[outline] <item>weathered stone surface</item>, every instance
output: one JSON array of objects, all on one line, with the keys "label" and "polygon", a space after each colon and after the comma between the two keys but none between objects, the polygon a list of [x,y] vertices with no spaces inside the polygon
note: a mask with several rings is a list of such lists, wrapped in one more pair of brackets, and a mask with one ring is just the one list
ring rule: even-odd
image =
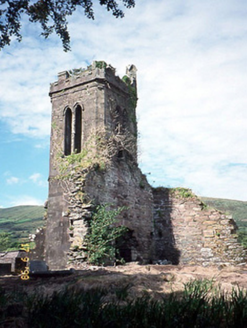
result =
[{"label": "weathered stone surface", "polygon": [[[59,173],[59,156],[65,151],[66,137],[66,111],[69,107],[72,116],[71,133],[71,150],[75,149],[76,123],[76,113],[78,106],[81,110],[82,120],[81,144],[82,148],[90,138],[92,132],[103,128],[110,133],[116,133],[116,129],[123,129],[136,139],[137,133],[135,107],[136,99],[133,93],[135,89],[135,67],[133,66],[128,70],[131,87],[115,76],[115,70],[101,62],[98,68],[97,62],[75,75],[64,72],[59,75],[58,81],[51,85],[50,94],[52,102],[52,122],[49,189],[49,201],[47,227],[46,259],[52,269],[64,267],[68,260],[67,255],[70,245],[82,247],[83,239],[87,232],[88,226],[87,220],[91,219],[91,204],[85,203],[85,197],[89,203],[93,201],[96,205],[108,202],[116,206],[129,206],[129,210],[124,213],[121,222],[134,231],[129,247],[135,258],[146,261],[150,261],[152,249],[151,244],[152,222],[152,198],[151,189],[136,164],[137,154],[136,142],[132,145],[131,156],[122,152],[111,162],[112,168],[106,168],[102,174],[99,169],[99,165],[86,167],[78,172],[74,167],[70,172],[71,178],[67,181],[58,180]],[[142,191],[138,198],[138,188]],[[142,206],[143,202],[147,203],[146,208]],[[143,191],[146,186],[147,192]]]},{"label": "weathered stone surface", "polygon": [[[114,208],[119,207],[126,206],[127,210],[123,211],[120,216],[119,219],[120,224],[127,226],[133,233],[130,240],[126,241],[128,245],[125,245],[125,251],[133,254],[134,258],[133,260],[143,262],[150,262],[153,256],[152,235],[153,231],[152,218],[153,197],[151,188],[136,165],[135,163],[129,163],[125,161],[120,161],[103,172],[93,171],[87,176],[85,191],[91,198],[96,200],[101,203],[108,203],[113,205]],[[138,186],[142,180],[142,187]],[[94,188],[96,184],[98,188]]]},{"label": "weathered stone surface", "polygon": [[[195,195],[187,199],[181,199],[168,189],[164,188],[158,188],[153,190],[154,198],[154,221],[155,229],[154,233],[155,259],[169,259],[172,263],[195,264],[200,264],[204,266],[221,263],[226,264],[241,263],[245,261],[246,255],[244,250],[237,242],[237,236],[235,233],[236,226],[233,220],[225,220],[226,216],[219,211],[213,210],[209,211],[203,208],[203,205]],[[201,208],[199,212],[195,204],[200,204]],[[169,203],[169,212],[167,206],[163,206],[165,202]]]},{"label": "weathered stone surface", "polygon": [[[151,188],[137,164],[137,146],[136,142],[137,130],[135,107],[136,103],[136,68],[132,65],[127,71],[126,79],[131,82],[125,83],[115,75],[115,69],[103,62],[95,62],[86,69],[60,73],[57,81],[51,85],[50,93],[52,104],[52,124],[50,158],[49,194],[45,249],[45,257],[50,269],[65,268],[68,264],[86,261],[86,249],[85,240],[94,205],[108,203],[114,208],[121,206],[127,207],[118,218],[118,223],[129,227],[129,234],[119,252],[127,261],[153,262],[164,261],[175,264],[181,263],[198,264],[205,266],[212,264],[234,264],[244,262],[246,255],[242,247],[237,243],[236,226],[232,218],[213,209],[206,209],[200,199],[187,190],[183,189]],[[113,136],[131,136],[133,142],[123,144],[123,139],[118,140],[117,147],[108,149],[108,161],[100,160],[96,163],[92,163],[78,169],[72,162],[67,170],[68,178],[61,178],[61,164],[66,156],[79,147],[79,152],[84,150],[94,131],[105,130],[104,140]],[[93,143],[92,154],[103,152]],[[81,134],[78,140],[78,128]],[[110,150],[115,152],[109,156]]]},{"label": "weathered stone surface", "polygon": [[48,268],[46,263],[44,262],[46,261],[33,260],[35,261],[30,261],[30,272],[44,272],[48,271]]},{"label": "weathered stone surface", "polygon": [[[10,271],[13,273],[21,273],[21,270],[25,270],[24,269],[27,264],[27,262],[29,261],[29,257],[30,253],[23,250],[18,250],[20,251],[12,251],[0,252],[0,264],[2,265],[1,268],[2,272],[5,272],[5,270],[9,271],[9,266],[10,263]],[[26,261],[25,262],[20,259],[24,259],[24,257]],[[8,264],[9,265],[6,265],[4,264]]]}]

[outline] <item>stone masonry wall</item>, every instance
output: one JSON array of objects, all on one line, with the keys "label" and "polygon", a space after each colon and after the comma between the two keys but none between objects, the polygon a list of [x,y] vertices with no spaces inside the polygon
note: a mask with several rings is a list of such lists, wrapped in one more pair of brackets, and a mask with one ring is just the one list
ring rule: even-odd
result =
[{"label": "stone masonry wall", "polygon": [[[111,167],[104,176],[108,176],[107,180],[113,180],[112,185],[103,185],[103,175],[94,174],[95,167],[90,162],[80,169],[79,174],[75,171],[70,179],[60,176],[73,173],[73,166],[67,165],[67,172],[61,173],[61,167],[66,161],[65,147],[66,125],[66,113],[69,108],[72,118],[71,131],[71,149],[72,157],[75,143],[74,139],[76,132],[76,111],[79,105],[81,112],[81,147],[83,151],[93,134],[100,132],[106,134],[101,138],[106,139],[115,135],[116,153],[109,155],[120,159],[124,157],[124,152],[128,154],[125,165],[126,167],[137,160],[137,147],[136,143],[137,129],[135,109],[137,100],[135,75],[136,69],[132,64],[128,69],[124,81],[115,75],[115,69],[103,62],[95,62],[87,68],[59,73],[57,81],[51,84],[50,93],[52,105],[52,122],[50,156],[49,191],[45,251],[45,257],[50,269],[57,269],[65,267],[68,261],[81,261],[85,259],[83,239],[88,231],[88,220],[91,216],[90,202],[95,201],[99,204],[106,200],[119,206],[125,201],[121,201],[120,191],[128,195],[127,184],[118,191],[118,187],[125,178],[113,159]],[[143,235],[132,236],[132,240],[139,239],[130,246],[131,258],[147,259],[151,256],[146,254],[151,250],[150,243],[150,237],[145,236],[152,233],[147,225],[142,229]],[[97,152],[96,143],[92,143],[88,150],[93,149]],[[152,206],[150,206],[148,215],[144,221],[152,216]],[[86,177],[90,174],[93,178],[93,183]],[[134,222],[137,215],[141,216],[142,209],[139,214],[133,214]],[[131,174],[125,168],[126,178]],[[134,198],[133,187],[130,195]],[[87,190],[85,190],[85,181],[87,181]],[[142,243],[145,251],[141,251]],[[107,196],[115,193],[114,197]],[[102,183],[100,186],[99,179]],[[135,223],[131,224],[136,227]]]},{"label": "stone masonry wall", "polygon": [[128,162],[122,158],[114,163],[114,165],[104,172],[100,173],[96,171],[90,173],[86,181],[86,190],[87,194],[98,203],[112,203],[114,208],[125,206],[127,209],[120,216],[119,220],[120,224],[127,226],[133,233],[127,242],[126,251],[130,250],[130,259],[133,261],[138,261],[141,263],[150,263],[152,259],[153,255],[152,234],[153,236],[152,209],[153,199],[152,190],[145,177],[135,163]]},{"label": "stone masonry wall", "polygon": [[[51,84],[50,93],[52,104],[52,121],[50,155],[49,192],[45,244],[45,258],[50,269],[58,269],[85,261],[85,238],[94,206],[99,204],[108,203],[114,208],[124,206],[129,207],[118,217],[118,222],[129,227],[129,233],[125,238],[125,245],[120,247],[120,254],[128,261],[137,261],[143,263],[167,260],[174,264],[242,264],[246,258],[245,250],[237,243],[235,231],[236,227],[232,218],[218,211],[205,207],[199,199],[189,191],[181,189],[152,188],[138,167],[137,162],[137,128],[135,107],[137,102],[136,81],[136,68],[132,64],[127,70],[127,75],[121,80],[115,73],[115,69],[103,62],[95,62],[86,69],[60,72],[57,81]],[[74,154],[76,139],[77,114],[78,105],[81,111],[81,153],[90,153],[92,157],[85,157],[82,162],[68,164],[70,159],[79,154]],[[71,155],[65,152],[66,120],[68,107],[71,112]],[[98,132],[105,133],[97,136],[101,143],[97,145],[96,139],[86,148],[92,134]],[[67,162],[67,168],[61,175],[61,166]],[[109,149],[107,143],[113,148]]]},{"label": "stone masonry wall", "polygon": [[88,232],[88,222],[92,216],[92,211],[96,204],[110,204],[113,209],[124,206],[128,208],[119,215],[118,224],[129,227],[129,234],[125,239],[125,243],[120,249],[120,255],[127,261],[138,261],[141,263],[151,263],[153,255],[153,247],[152,243],[153,229],[151,217],[153,200],[152,190],[145,177],[138,168],[135,162],[129,162],[122,159],[115,158],[106,169],[103,170],[98,167],[91,167],[79,172],[73,176],[74,184],[68,198],[70,203],[68,207],[68,212],[67,216],[70,222],[69,232],[71,245],[68,255],[68,264],[77,264],[86,260],[85,249],[86,251],[85,237]]},{"label": "stone masonry wall", "polygon": [[200,199],[191,193],[191,191],[180,188],[176,190],[163,188],[158,188],[153,190],[154,199],[155,251],[155,260],[166,260],[170,261],[174,264],[197,264],[201,265],[238,264],[244,263],[246,259],[246,254],[242,246],[237,242],[236,225],[232,217],[206,206],[202,203]]}]

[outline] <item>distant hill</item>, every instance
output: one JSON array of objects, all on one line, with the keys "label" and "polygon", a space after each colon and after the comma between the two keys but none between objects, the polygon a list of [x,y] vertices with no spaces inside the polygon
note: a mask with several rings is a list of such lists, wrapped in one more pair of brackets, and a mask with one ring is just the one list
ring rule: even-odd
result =
[{"label": "distant hill", "polygon": [[16,249],[20,243],[24,243],[29,242],[28,237],[30,233],[35,233],[38,227],[42,227],[44,223],[43,218],[45,210],[43,206],[15,206],[17,207],[5,208],[1,208],[0,211],[0,252],[8,245],[7,249]]},{"label": "distant hill", "polygon": [[214,198],[204,197],[200,197],[204,203],[205,203],[209,206],[227,213],[231,214],[238,225],[240,227],[247,227],[247,202],[243,201],[232,200],[226,199]]}]

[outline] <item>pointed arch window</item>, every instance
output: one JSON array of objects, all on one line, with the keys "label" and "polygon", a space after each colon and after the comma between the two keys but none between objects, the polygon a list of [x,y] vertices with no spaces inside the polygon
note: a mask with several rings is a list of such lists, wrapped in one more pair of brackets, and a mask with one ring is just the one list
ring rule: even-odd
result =
[{"label": "pointed arch window", "polygon": [[70,108],[67,108],[65,114],[65,127],[64,132],[65,130],[64,141],[64,152],[65,156],[70,155],[71,153],[71,142],[72,124],[72,112]]},{"label": "pointed arch window", "polygon": [[79,153],[81,152],[81,148],[82,130],[82,110],[81,106],[77,105],[75,109],[75,126],[74,143],[74,151],[75,153]]}]

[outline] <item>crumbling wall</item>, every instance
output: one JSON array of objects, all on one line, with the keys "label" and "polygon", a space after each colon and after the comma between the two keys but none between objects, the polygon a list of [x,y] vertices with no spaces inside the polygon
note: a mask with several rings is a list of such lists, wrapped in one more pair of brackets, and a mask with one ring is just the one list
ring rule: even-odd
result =
[{"label": "crumbling wall", "polygon": [[[118,217],[119,222],[129,228],[129,234],[125,236],[125,246],[120,249],[120,253],[127,261],[154,262],[160,260],[166,260],[174,264],[200,264],[204,265],[221,263],[230,264],[242,263],[245,258],[245,252],[237,242],[236,227],[232,219],[219,211],[205,207],[198,198],[189,191],[182,189],[170,190],[163,188],[152,189],[137,165],[137,126],[135,109],[137,100],[136,79],[136,69],[134,65],[129,66],[123,79],[115,75],[115,69],[104,62],[95,62],[85,69],[66,71],[59,74],[58,80],[51,85],[50,93],[52,104],[52,122],[50,156],[49,192],[45,249],[45,257],[50,269],[64,268],[71,263],[83,262],[86,258],[86,251],[85,237],[88,232],[89,222],[95,205],[109,203],[113,208],[125,206],[129,208]],[[80,125],[80,134],[76,129]],[[79,149],[77,155],[77,144]]]},{"label": "crumbling wall", "polygon": [[122,250],[123,254],[127,252],[125,260],[129,258],[133,261],[138,261],[141,263],[148,263],[152,260],[153,254],[152,236],[153,234],[152,211],[153,197],[152,190],[145,177],[135,163],[128,162],[121,158],[112,166],[104,172],[91,171],[87,178],[85,188],[88,195],[98,203],[107,203],[112,204],[114,208],[125,206],[127,208],[120,216],[119,220],[120,224],[127,226],[132,233],[131,235],[131,239],[124,242],[127,243],[125,250]]},{"label": "crumbling wall", "polygon": [[104,169],[97,165],[82,169],[73,175],[73,183],[68,194],[69,205],[68,206],[67,216],[70,223],[68,231],[71,245],[68,254],[68,262],[76,264],[86,260],[86,252],[87,246],[85,242],[85,237],[88,232],[89,222],[92,216],[92,212],[97,204],[108,204],[114,209],[125,206],[127,208],[118,216],[118,223],[129,228],[128,236],[125,236],[125,244],[120,246],[120,256],[127,261],[138,261],[141,263],[149,263],[152,259],[153,255],[152,234],[153,236],[152,213],[152,209],[153,199],[152,190],[145,177],[141,172],[136,163],[117,156],[110,161]]},{"label": "crumbling wall", "polygon": [[245,262],[246,258],[246,254],[242,246],[237,242],[236,225],[232,217],[212,208],[207,207],[202,201],[189,190],[181,188],[174,189],[158,188],[153,190],[154,198],[154,217],[155,231],[154,235],[155,241],[155,260],[168,260],[175,264],[179,263],[184,264],[214,265],[223,264],[240,264]]},{"label": "crumbling wall", "polygon": [[[130,173],[135,169],[138,174],[137,188],[142,175],[135,164],[137,160],[137,128],[135,108],[137,100],[136,87],[136,69],[133,65],[129,67],[123,80],[115,75],[115,69],[104,62],[95,62],[86,69],[61,72],[58,76],[58,81],[51,84],[50,93],[52,104],[52,124],[50,154],[50,171],[45,254],[46,260],[51,269],[64,268],[71,261],[83,261],[85,257],[85,248],[84,241],[88,228],[88,220],[91,216],[92,208],[91,203],[100,204],[108,202],[119,207],[126,202],[121,194],[129,195],[128,187],[132,185],[131,197],[127,196],[129,204],[128,213],[135,211],[140,214],[125,214],[130,227],[136,228],[136,223],[130,224],[132,215],[137,222],[143,213],[137,201],[133,203],[135,194],[133,186],[136,182],[127,183],[124,179],[136,174]],[[148,260],[151,256],[151,227],[152,206],[150,202],[149,214],[145,213],[144,226],[140,224],[142,234],[136,231],[132,235],[130,246],[131,259]],[[79,154],[75,154],[75,141],[77,121],[76,114],[78,106],[81,110],[81,148]],[[118,159],[126,162],[120,167],[116,164]],[[111,185],[107,184],[108,179],[112,181]],[[127,169],[133,164],[132,171]],[[71,125],[66,124],[67,118]],[[70,141],[66,141],[69,134]],[[150,221],[149,228],[146,221]],[[106,146],[105,140],[109,141]],[[124,184],[121,188],[122,180]]]}]

